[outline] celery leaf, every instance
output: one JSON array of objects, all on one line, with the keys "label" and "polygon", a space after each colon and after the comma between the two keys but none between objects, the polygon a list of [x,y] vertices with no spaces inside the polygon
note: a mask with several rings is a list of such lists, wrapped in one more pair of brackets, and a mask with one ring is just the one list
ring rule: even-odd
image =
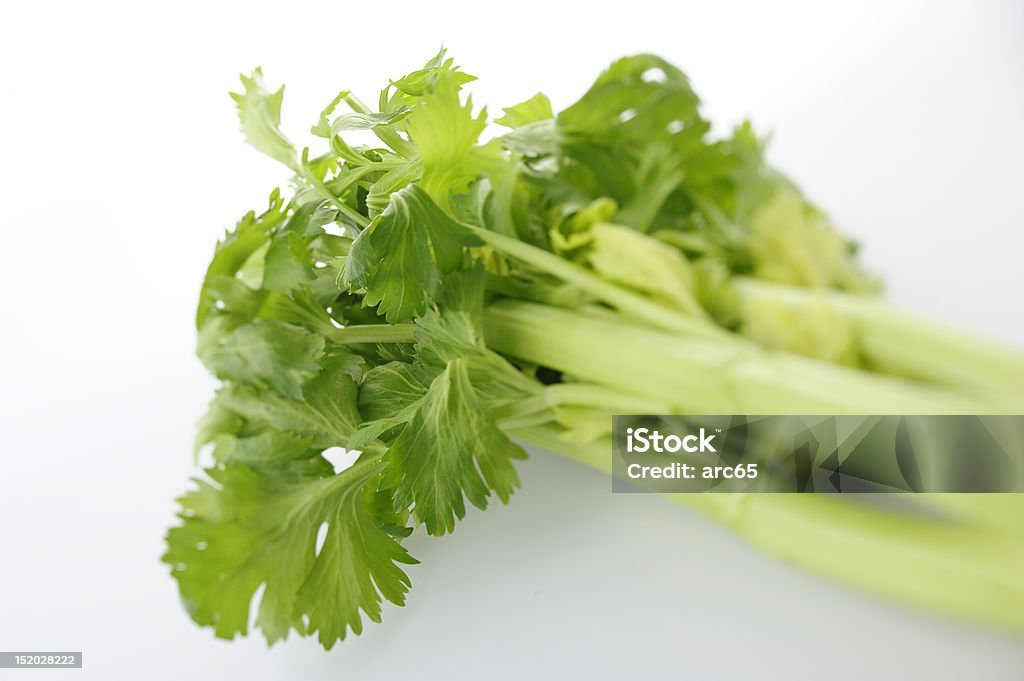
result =
[{"label": "celery leaf", "polygon": [[354,241],[342,276],[350,289],[365,288],[365,305],[376,308],[392,323],[409,320],[425,311],[427,298],[437,290],[442,276],[453,272],[463,264],[463,247],[482,243],[467,228],[456,222],[437,206],[420,186],[412,184],[392,194],[388,207]]}]

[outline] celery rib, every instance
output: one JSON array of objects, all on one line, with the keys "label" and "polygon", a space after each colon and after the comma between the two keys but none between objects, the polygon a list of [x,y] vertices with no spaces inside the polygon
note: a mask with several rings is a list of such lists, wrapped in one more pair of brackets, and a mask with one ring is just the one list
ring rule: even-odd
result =
[{"label": "celery rib", "polygon": [[562,309],[519,301],[501,300],[485,310],[485,335],[488,346],[502,353],[542,365],[637,396],[647,396],[673,406],[682,413],[803,414],[860,414],[868,404],[873,413],[912,414],[983,414],[1020,413],[1020,403],[985,399],[895,377],[872,374],[805,358],[758,349],[744,342],[731,342],[728,336],[714,340],[688,337],[615,322]]},{"label": "celery rib", "polygon": [[[782,560],[865,590],[951,617],[959,617],[988,626],[1024,632],[1024,578],[1020,577],[1024,558],[1024,542],[1020,535],[995,528],[901,516],[822,495],[693,493],[664,495],[675,502],[693,509],[722,524],[755,547]],[[586,445],[564,441],[555,425],[510,430],[508,435],[611,474],[611,440]],[[947,498],[958,495],[928,495]]]},{"label": "celery rib", "polygon": [[873,297],[789,286],[750,279],[737,279],[736,289],[744,300],[755,304],[760,301],[781,303],[795,310],[805,309],[819,300],[825,299],[832,309],[853,323],[862,350],[872,364],[882,371],[971,388],[1005,390],[1021,398],[1021,388],[1024,384],[1024,355],[1012,349],[959,330],[946,328],[894,307]]}]

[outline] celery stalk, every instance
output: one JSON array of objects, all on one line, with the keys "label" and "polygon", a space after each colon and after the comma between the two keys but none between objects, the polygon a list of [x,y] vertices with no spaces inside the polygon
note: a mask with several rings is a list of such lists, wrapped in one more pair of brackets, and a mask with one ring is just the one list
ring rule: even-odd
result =
[{"label": "celery stalk", "polygon": [[726,335],[719,339],[695,338],[558,308],[519,301],[503,300],[489,306],[485,312],[485,335],[488,346],[501,353],[559,370],[567,374],[636,395],[663,401],[685,414],[862,414],[867,407],[875,414],[1014,414],[1024,410],[1023,400],[967,395],[908,380],[849,369],[824,362],[761,349]]},{"label": "celery stalk", "polygon": [[[823,495],[775,494],[694,494],[665,495],[674,501],[694,509],[725,526],[762,551],[799,566],[892,599],[997,628],[1024,632],[1024,578],[1020,577],[1024,559],[1024,540],[1018,532],[1003,531],[1003,527],[902,515]],[[611,474],[611,441],[605,440],[586,445],[564,441],[555,425],[510,430],[509,435]],[[964,495],[927,495],[932,502],[958,504]]]},{"label": "celery stalk", "polygon": [[782,303],[796,310],[804,309],[824,298],[832,308],[853,324],[862,350],[873,367],[883,372],[905,375],[947,384],[982,389],[1002,389],[1013,391],[1020,398],[1024,384],[1024,354],[960,330],[946,328],[894,307],[877,298],[775,284],[752,279],[737,279],[736,288],[743,300],[753,304],[763,301]]}]

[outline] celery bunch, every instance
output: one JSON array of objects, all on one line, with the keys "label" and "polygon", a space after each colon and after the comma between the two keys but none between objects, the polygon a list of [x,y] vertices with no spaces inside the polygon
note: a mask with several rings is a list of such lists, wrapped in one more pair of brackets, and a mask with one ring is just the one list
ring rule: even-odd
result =
[{"label": "celery bunch", "polygon": [[[484,509],[493,494],[505,503],[519,483],[513,462],[525,456],[518,439],[610,472],[610,416],[617,413],[750,414],[1016,414],[1024,411],[1024,355],[890,310],[877,296],[878,283],[856,265],[855,249],[788,179],[764,162],[764,145],[747,123],[714,140],[685,74],[656,56],[622,58],[605,71],[580,101],[556,115],[543,94],[508,109],[495,122],[507,131],[481,142],[490,120],[460,91],[472,79],[441,52],[423,68],[388,84],[372,109],[347,91],[338,94],[311,129],[327,150],[318,156],[297,148],[280,128],[281,90],[268,92],[257,69],[234,97],[248,142],[295,173],[289,198],[275,189],[264,213],[249,212],[218,244],[204,282],[197,316],[199,357],[222,383],[199,429],[196,447],[211,446],[214,462],[181,501],[181,525],[169,530],[166,556],[191,616],[224,638],[247,633],[250,604],[260,591],[256,624],[270,641],[315,633],[326,647],[362,628],[362,616],[379,621],[382,599],[401,604],[411,583],[400,565],[415,562],[401,542],[418,525],[434,536],[452,532],[470,504]],[[1017,495],[915,495],[910,500],[930,513],[902,513],[823,496],[692,494],[674,498],[709,515],[769,553],[868,590],[958,617],[1024,631],[1024,501]],[[322,454],[333,446],[361,452],[355,465],[337,472]],[[353,144],[353,131],[371,132],[379,143]]]}]

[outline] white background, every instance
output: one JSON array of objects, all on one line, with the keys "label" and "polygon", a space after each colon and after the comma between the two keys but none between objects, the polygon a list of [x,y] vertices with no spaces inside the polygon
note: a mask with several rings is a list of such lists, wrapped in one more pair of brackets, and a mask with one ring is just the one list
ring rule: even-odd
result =
[{"label": "white background", "polygon": [[406,609],[387,608],[384,622],[324,654],[313,641],[294,639],[269,651],[258,637],[226,644],[189,622],[160,557],[164,528],[173,521],[174,499],[188,484],[192,428],[214,386],[192,355],[194,301],[213,243],[243,211],[261,207],[271,186],[287,181],[286,171],[243,145],[228,97],[237,73],[261,63],[271,83],[288,82],[284,127],[301,144],[320,107],[343,87],[372,99],[383,82],[421,65],[443,42],[465,68],[483,78],[474,88],[477,103],[508,106],[542,89],[561,107],[573,101],[611,59],[636,51],[656,51],[687,70],[721,130],[747,115],[775,135],[771,156],[864,245],[867,264],[885,275],[894,301],[1024,346],[1021,195],[1024,188],[1024,4],[1012,2],[620,3],[216,3],[200,3],[12,2],[0,21],[0,319],[0,456],[0,650],[84,650],[87,667],[80,671],[0,671],[0,678],[297,679],[376,678],[1020,679],[1024,665],[1022,640],[951,624],[826,583],[756,554],[715,526],[653,495],[611,496],[607,479],[540,452],[521,467],[525,487],[509,506],[472,514],[449,539],[410,538],[409,547],[424,563],[410,571],[415,585]]}]

